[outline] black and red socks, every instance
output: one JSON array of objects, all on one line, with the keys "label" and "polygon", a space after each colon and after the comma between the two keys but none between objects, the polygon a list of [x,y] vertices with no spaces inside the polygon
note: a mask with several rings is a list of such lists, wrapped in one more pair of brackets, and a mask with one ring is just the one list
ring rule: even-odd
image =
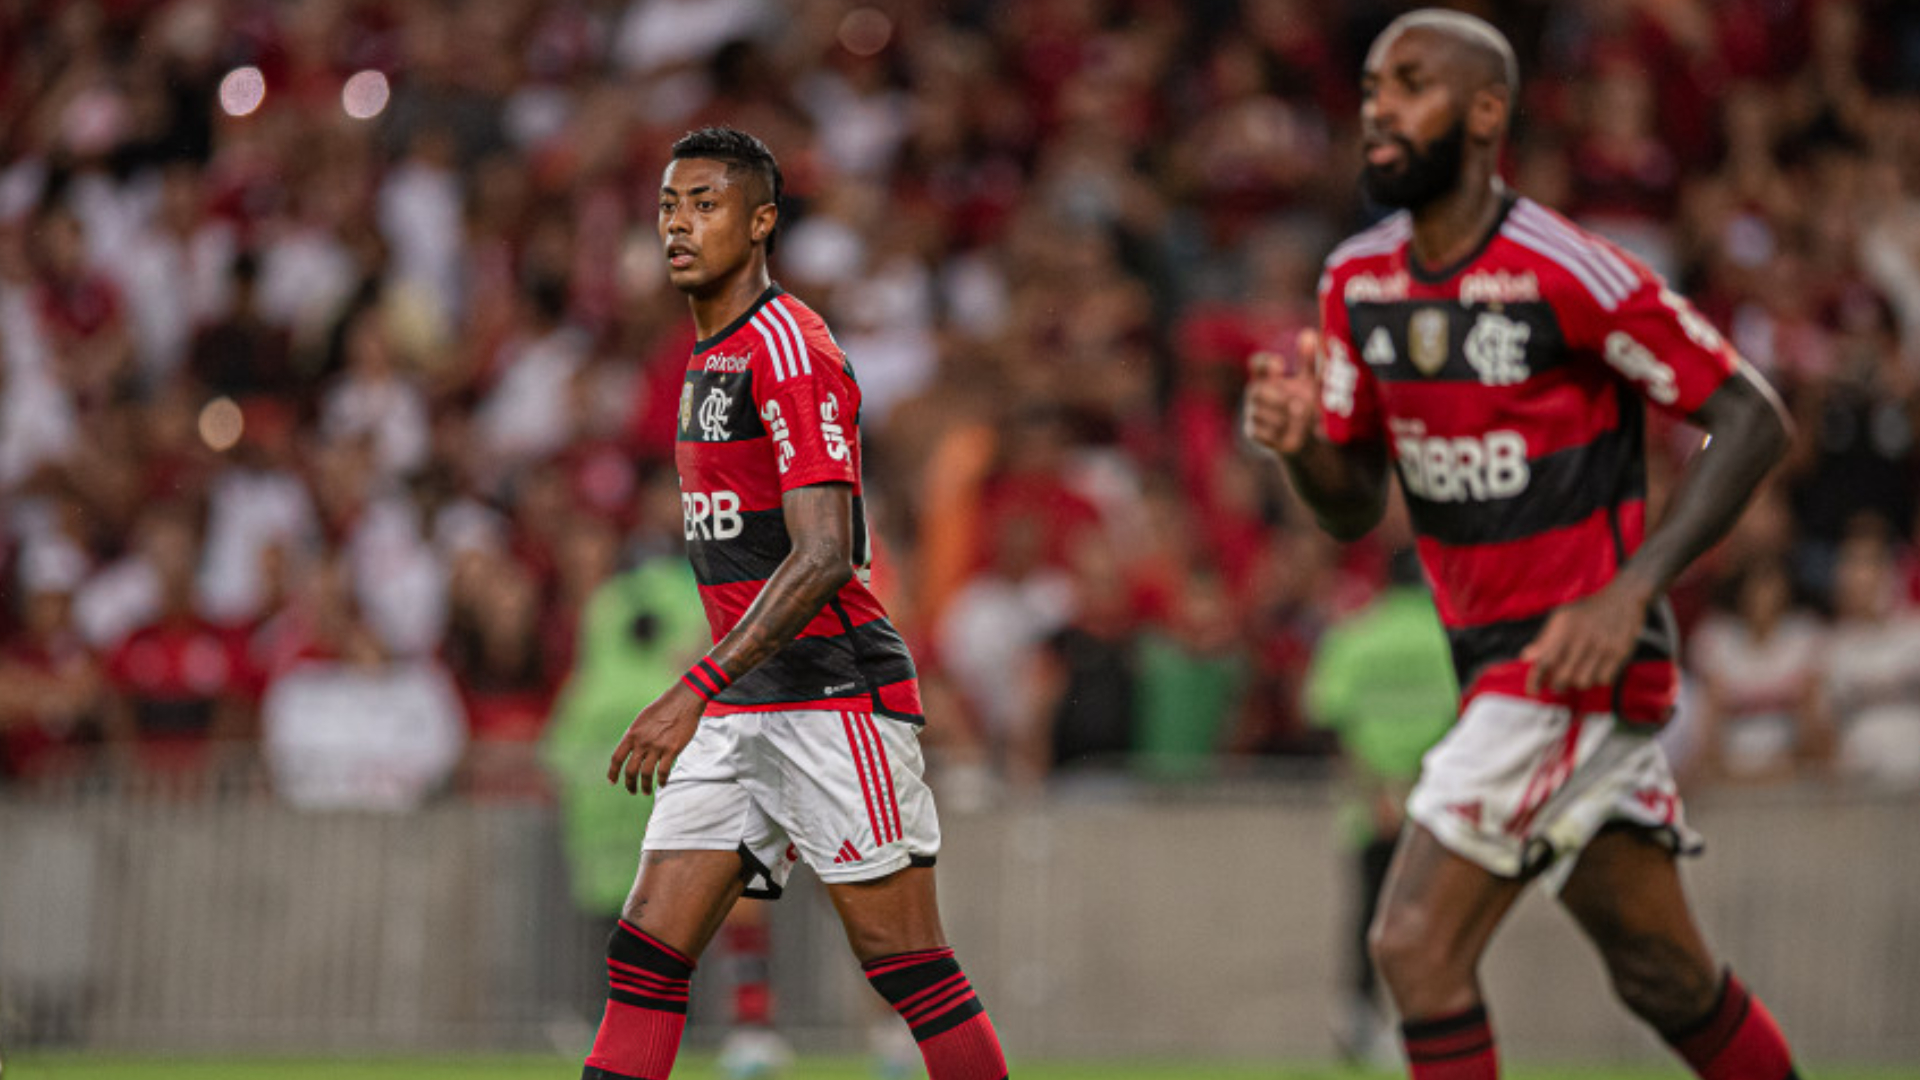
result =
[{"label": "black and red socks", "polygon": [[907,1023],[922,1053],[930,1080],[1006,1080],[1008,1070],[999,1040],[990,1020],[950,948],[943,947],[878,958],[862,965],[868,980]]},{"label": "black and red socks", "polygon": [[605,1012],[592,1049],[586,1061],[581,1080],[665,1080],[671,1072],[685,1028],[694,960],[622,920],[610,938],[608,952],[609,990]]}]

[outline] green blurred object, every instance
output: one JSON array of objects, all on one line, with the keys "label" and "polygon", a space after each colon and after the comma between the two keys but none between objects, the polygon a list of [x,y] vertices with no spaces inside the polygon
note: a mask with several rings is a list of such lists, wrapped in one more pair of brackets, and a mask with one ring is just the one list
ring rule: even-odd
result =
[{"label": "green blurred object", "polygon": [[711,635],[690,565],[681,556],[660,555],[608,579],[591,597],[582,616],[575,666],[561,692],[541,747],[541,759],[556,780],[572,897],[583,912],[617,915],[631,887],[652,799],[609,784],[605,776],[612,751],[637,712],[667,688],[711,645]]},{"label": "green blurred object", "polygon": [[1382,795],[1401,802],[1418,773],[1423,754],[1448,731],[1457,714],[1458,692],[1448,642],[1429,594],[1421,586],[1402,584],[1387,588],[1365,609],[1325,633],[1311,663],[1306,686],[1306,707],[1313,724],[1335,731],[1354,772],[1357,801],[1345,810],[1348,829],[1358,843],[1373,835],[1369,805]]},{"label": "green blurred object", "polygon": [[1217,765],[1223,736],[1248,682],[1249,664],[1240,652],[1199,649],[1171,634],[1149,632],[1142,635],[1137,646],[1137,712],[1133,748],[1136,765],[1146,773],[1165,780],[1205,775]]}]

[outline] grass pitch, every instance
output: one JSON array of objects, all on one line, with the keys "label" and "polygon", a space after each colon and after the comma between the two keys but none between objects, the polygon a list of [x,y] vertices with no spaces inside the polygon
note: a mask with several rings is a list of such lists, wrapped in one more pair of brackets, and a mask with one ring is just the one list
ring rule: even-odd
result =
[{"label": "grass pitch", "polygon": [[[577,1060],[545,1056],[527,1056],[451,1059],[202,1058],[158,1059],[40,1054],[6,1058],[0,1080],[381,1080],[570,1080],[580,1074]],[[1011,1075],[1023,1080],[1395,1080],[1403,1074],[1353,1069],[1335,1065],[1226,1064],[1155,1061],[1151,1062],[1015,1062]],[[1591,1067],[1535,1068],[1524,1065],[1503,1070],[1517,1080],[1682,1080],[1686,1074],[1679,1065],[1648,1068]],[[784,1075],[783,1080],[876,1080],[869,1062],[858,1058],[809,1058]],[[1875,1069],[1817,1070],[1819,1080],[1920,1080],[1920,1067]],[[724,1080],[709,1055],[688,1055],[676,1072],[676,1080]]]}]

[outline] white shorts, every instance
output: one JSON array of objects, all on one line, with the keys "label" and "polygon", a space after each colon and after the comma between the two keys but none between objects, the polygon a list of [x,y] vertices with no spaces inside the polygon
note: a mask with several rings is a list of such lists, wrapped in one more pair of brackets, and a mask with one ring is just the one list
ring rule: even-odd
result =
[{"label": "white shorts", "polygon": [[751,869],[747,895],[777,898],[795,861],[803,857],[823,882],[836,883],[879,879],[911,865],[932,865],[942,841],[933,798],[922,778],[924,768],[916,725],[867,713],[831,711],[741,712],[704,718],[656,797],[642,850],[738,850]]},{"label": "white shorts", "polygon": [[1517,878],[1544,872],[1545,886],[1556,893],[1565,883],[1581,851],[1604,826],[1619,822],[1650,830],[1677,853],[1694,854],[1700,849],[1699,837],[1688,828],[1668,761],[1649,730],[1622,725],[1607,712],[1574,716],[1568,708],[1512,697],[1484,693],[1473,700],[1446,737],[1424,756],[1420,777],[1408,799],[1408,814],[1450,850],[1501,877]]}]

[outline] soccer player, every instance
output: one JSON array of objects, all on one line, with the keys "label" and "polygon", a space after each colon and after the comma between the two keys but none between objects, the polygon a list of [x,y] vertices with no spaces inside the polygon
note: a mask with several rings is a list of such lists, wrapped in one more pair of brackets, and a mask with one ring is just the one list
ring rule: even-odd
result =
[{"label": "soccer player", "polygon": [[736,130],[708,127],[676,141],[659,192],[658,228],[671,282],[687,295],[699,337],[683,383],[677,438],[684,534],[715,644],[680,681],[639,712],[614,751],[607,777],[634,790],[659,791],[645,837],[639,874],[609,945],[609,1000],[582,1080],[661,1080],[670,1074],[684,1027],[691,971],[725,915],[742,896],[777,897],[795,861],[804,858],[825,885],[871,985],[908,1021],[932,1080],[1004,1080],[1008,1072],[996,1032],[945,940],[937,909],[933,867],[941,836],[917,741],[921,709],[913,659],[864,581],[868,560],[857,427],[861,397],[847,359],[818,315],[771,282],[768,265],[779,222],[782,177],[774,157],[758,139]]},{"label": "soccer player", "polygon": [[[1601,954],[1619,998],[1710,1080],[1782,1080],[1795,1075],[1787,1044],[1767,1011],[1707,950],[1683,894],[1674,855],[1694,848],[1666,761],[1651,737],[1675,701],[1674,630],[1662,592],[1691,560],[1724,534],[1788,442],[1788,424],[1774,394],[1695,310],[1635,259],[1506,188],[1495,171],[1518,88],[1517,66],[1506,38],[1478,18],[1427,9],[1396,19],[1371,46],[1363,74],[1364,185],[1375,201],[1404,210],[1349,240],[1331,254],[1320,287],[1322,327],[1289,356],[1256,355],[1245,423],[1250,438],[1274,451],[1324,529],[1343,540],[1363,535],[1381,519],[1390,470],[1399,475],[1462,687],[1462,714],[1424,761],[1370,937],[1374,956],[1403,1019],[1402,1039],[1416,1080],[1475,1080],[1497,1076],[1495,1044],[1477,979],[1477,964],[1495,928],[1531,878],[1541,877]],[[1702,426],[1712,438],[1687,467],[1657,528],[1645,530],[1644,424],[1647,404]]]}]

